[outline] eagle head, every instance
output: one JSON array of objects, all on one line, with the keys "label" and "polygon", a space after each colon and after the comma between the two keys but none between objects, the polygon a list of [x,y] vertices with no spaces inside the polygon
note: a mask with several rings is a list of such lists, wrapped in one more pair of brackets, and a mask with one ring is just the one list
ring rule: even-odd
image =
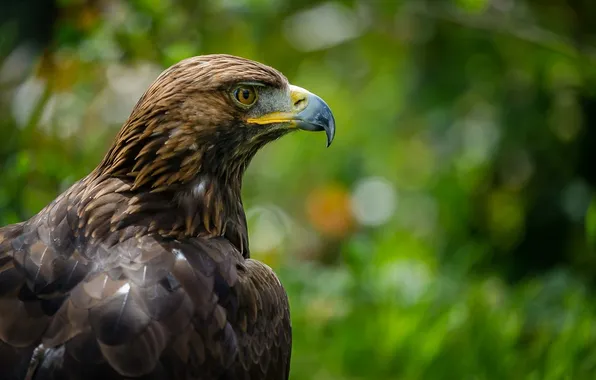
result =
[{"label": "eagle head", "polygon": [[134,183],[134,189],[143,189],[157,192],[175,189],[194,183],[202,177],[215,178],[229,186],[240,185],[243,173],[254,154],[265,144],[295,130],[325,131],[328,145],[332,142],[335,132],[335,122],[331,110],[321,98],[302,88],[290,84],[282,73],[264,64],[235,56],[218,54],[201,56],[186,59],[165,70],[141,97],[119,134],[113,146],[100,166],[99,171],[107,175],[129,177]]}]

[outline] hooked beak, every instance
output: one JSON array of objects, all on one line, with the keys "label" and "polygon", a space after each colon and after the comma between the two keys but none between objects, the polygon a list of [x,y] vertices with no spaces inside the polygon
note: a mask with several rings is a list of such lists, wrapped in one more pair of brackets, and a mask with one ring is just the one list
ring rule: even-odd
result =
[{"label": "hooked beak", "polygon": [[250,118],[246,122],[257,124],[274,124],[278,123],[289,124],[291,127],[311,131],[325,131],[327,139],[327,148],[331,145],[335,135],[335,122],[334,117],[328,105],[318,96],[300,87],[291,85],[290,87],[291,111],[287,112],[275,112],[256,118]]}]

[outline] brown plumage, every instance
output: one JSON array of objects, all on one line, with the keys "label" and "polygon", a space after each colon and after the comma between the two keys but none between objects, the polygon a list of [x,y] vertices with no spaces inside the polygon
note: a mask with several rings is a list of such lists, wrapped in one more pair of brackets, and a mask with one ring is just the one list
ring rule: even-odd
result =
[{"label": "brown plumage", "polygon": [[288,83],[281,73],[265,65],[233,56],[213,55],[187,59],[164,71],[141,98],[104,159],[93,172],[73,186],[28,221],[0,229],[0,379],[119,379],[123,378],[170,379],[288,379],[292,334],[287,295],[270,267],[249,258],[247,226],[240,194],[243,173],[258,148],[294,129],[325,130],[330,144],[334,133],[334,119],[322,99]]}]

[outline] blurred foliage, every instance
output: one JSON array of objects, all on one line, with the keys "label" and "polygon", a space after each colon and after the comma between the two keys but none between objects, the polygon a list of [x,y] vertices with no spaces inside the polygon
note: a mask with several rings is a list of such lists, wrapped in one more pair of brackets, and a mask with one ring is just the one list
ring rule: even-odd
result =
[{"label": "blurred foliage", "polygon": [[592,379],[596,370],[595,279],[596,204],[592,197],[596,179],[596,129],[596,64],[596,3],[585,0],[444,0],[360,1],[220,0],[205,2],[190,0],[20,0],[0,5],[0,226],[28,218],[97,164],[141,93],[162,69],[188,56],[224,51],[258,60],[280,69],[294,83],[312,90],[328,101],[337,117],[337,141],[327,150],[321,137],[302,132],[266,147],[255,159],[247,174],[244,189],[254,255],[275,267],[290,295],[294,328],[293,379]]}]

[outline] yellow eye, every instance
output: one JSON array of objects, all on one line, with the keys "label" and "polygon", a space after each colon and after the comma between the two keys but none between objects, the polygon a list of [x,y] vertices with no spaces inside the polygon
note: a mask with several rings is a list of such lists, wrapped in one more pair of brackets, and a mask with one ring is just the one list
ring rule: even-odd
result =
[{"label": "yellow eye", "polygon": [[251,106],[256,102],[257,98],[257,94],[255,89],[251,86],[238,86],[233,92],[233,96],[235,100],[244,106]]}]

